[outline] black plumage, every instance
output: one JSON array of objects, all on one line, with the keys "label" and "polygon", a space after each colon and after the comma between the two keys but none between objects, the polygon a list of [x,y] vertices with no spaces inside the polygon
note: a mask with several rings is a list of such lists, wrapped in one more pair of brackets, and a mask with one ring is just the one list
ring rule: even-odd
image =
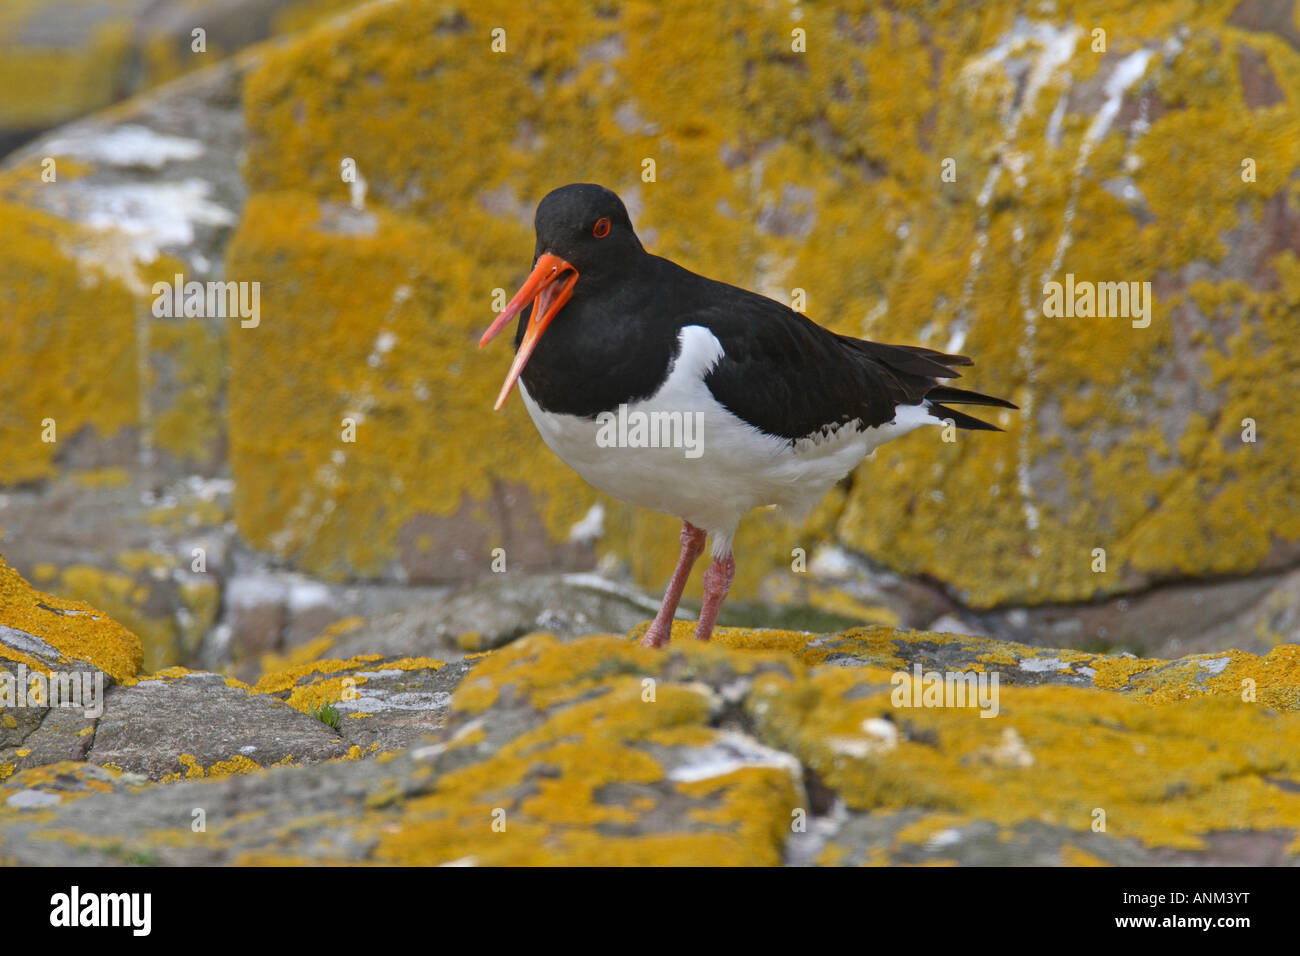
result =
[{"label": "black plumage", "polygon": [[[537,210],[538,253],[550,250],[575,266],[581,278],[571,298],[543,336],[521,376],[531,396],[545,411],[590,417],[652,396],[668,375],[679,348],[679,332],[688,325],[704,326],[718,339],[725,353],[705,379],[710,392],[726,409],[765,433],[794,441],[824,435],[846,426],[869,428],[893,421],[898,406],[930,402],[934,414],[964,429],[999,430],[994,426],[939,403],[953,403],[1015,408],[1012,402],[940,384],[940,380],[960,377],[955,368],[973,364],[969,358],[915,346],[885,345],[833,333],[773,299],[696,274],[641,248],[618,196],[599,186],[579,186],[552,202],[553,192]],[[591,236],[592,224],[604,216],[615,222],[615,232],[603,240]],[[521,314],[515,340],[517,348],[532,312]]]}]

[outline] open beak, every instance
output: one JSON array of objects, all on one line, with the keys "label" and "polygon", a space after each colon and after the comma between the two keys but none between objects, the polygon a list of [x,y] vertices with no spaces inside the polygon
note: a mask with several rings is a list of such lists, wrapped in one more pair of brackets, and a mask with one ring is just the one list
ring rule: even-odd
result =
[{"label": "open beak", "polygon": [[517,315],[531,302],[536,301],[522,341],[494,406],[494,412],[501,408],[547,327],[571,296],[578,277],[578,271],[565,260],[548,252],[539,256],[531,273],[521,288],[480,339],[479,346],[484,347]]}]

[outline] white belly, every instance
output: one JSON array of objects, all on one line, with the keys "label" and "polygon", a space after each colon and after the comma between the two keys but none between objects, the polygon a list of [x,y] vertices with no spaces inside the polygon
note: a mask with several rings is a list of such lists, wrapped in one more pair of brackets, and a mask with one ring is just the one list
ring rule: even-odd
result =
[{"label": "white belly", "polygon": [[924,424],[939,424],[924,406],[903,406],[893,423],[861,432],[848,427],[824,439],[794,443],[764,433],[738,418],[715,400],[703,379],[724,353],[716,336],[702,326],[687,326],[680,334],[680,352],[667,380],[654,396],[593,419],[542,411],[520,381],[520,392],[537,430],[549,448],[593,486],[619,500],[682,518],[710,533],[715,555],[726,553],[741,517],[758,506],[779,505],[799,515],[814,505],[878,445]]}]

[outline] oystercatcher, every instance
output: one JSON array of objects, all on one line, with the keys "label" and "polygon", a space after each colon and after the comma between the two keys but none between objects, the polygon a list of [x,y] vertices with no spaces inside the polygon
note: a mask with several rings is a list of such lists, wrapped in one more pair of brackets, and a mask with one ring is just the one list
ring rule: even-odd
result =
[{"label": "oystercatcher", "polygon": [[479,340],[485,346],[517,314],[516,354],[495,404],[499,411],[516,381],[529,414],[546,445],[593,486],[620,500],[676,516],[682,520],[680,557],[658,614],[641,642],[649,647],[666,645],[683,587],[709,535],[713,561],[704,576],[704,600],[694,636],[707,641],[734,576],[733,537],[741,518],[753,508],[776,504],[799,516],[878,446],[926,424],[999,431],[995,426],[944,406],[951,402],[1016,409],[1009,401],[939,383],[973,361],[922,347],[879,344],[834,333],[772,299],[695,274],[644,249],[617,194],[597,184],[571,184],[544,196],[535,214],[536,244],[532,274]]}]

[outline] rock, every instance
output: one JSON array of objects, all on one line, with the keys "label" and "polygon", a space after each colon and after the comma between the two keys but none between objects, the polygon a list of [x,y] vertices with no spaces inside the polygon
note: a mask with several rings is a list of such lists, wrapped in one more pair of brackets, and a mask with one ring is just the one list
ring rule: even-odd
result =
[{"label": "rock", "polygon": [[[194,659],[220,614],[228,541],[222,511],[230,492],[214,481],[176,481],[156,493],[122,467],[97,471],[73,471],[36,486],[27,486],[0,496],[5,538],[0,544],[13,566],[26,569],[34,581],[51,591],[88,602],[108,612],[141,639],[147,669],[163,668],[179,659]],[[203,571],[194,571],[200,552]]]},{"label": "rock", "polygon": [[[188,71],[205,67],[245,46],[279,32],[295,29],[347,6],[351,0],[205,0],[181,3],[146,0],[97,0],[89,3],[70,0],[36,0],[5,11],[5,28],[0,46],[0,87],[15,94],[5,97],[0,112],[0,155],[41,130],[108,104]],[[195,50],[195,25],[203,25],[203,48]]]},{"label": "rock", "polygon": [[[998,719],[982,720],[955,707],[900,709],[892,705],[890,671],[816,668],[802,687],[761,686],[747,703],[761,740],[792,753],[853,813],[828,821],[817,862],[950,862],[994,865],[1010,863],[1155,862],[1240,863],[1255,861],[1264,842],[1276,850],[1273,861],[1294,858],[1296,825],[1248,808],[1277,807],[1285,818],[1298,810],[1290,769],[1274,773],[1272,761],[1280,758],[1299,728],[1294,654],[1284,660],[1252,661],[1255,673],[1287,667],[1274,706],[1242,698],[1240,675],[1211,687],[1198,680],[1204,663],[1190,660],[1158,664],[1151,678],[1161,691],[1138,698],[1063,685],[1002,689]],[[890,747],[864,747],[867,724],[882,719],[897,727],[897,739]],[[1232,833],[1242,838],[1234,849],[1223,839]]]},{"label": "rock", "polygon": [[152,677],[109,692],[87,760],[157,781],[248,772],[256,768],[294,762],[312,763],[345,755],[351,746],[320,720],[215,673],[187,672]]},{"label": "rock", "polygon": [[1046,866],[1147,866],[1202,862],[1211,857],[1221,864],[1246,863],[1249,858],[1236,853],[1194,853],[1146,847],[1138,840],[1111,837],[1103,833],[1082,834],[1065,826],[1028,821],[1008,828],[989,821],[969,822],[943,811],[904,810],[893,813],[849,813],[842,807],[805,840],[795,839],[796,865],[829,865],[846,866],[879,865]]},{"label": "rock", "polygon": [[[765,510],[743,523],[733,607],[757,596],[807,605],[869,623],[982,630],[995,638],[1169,657],[1230,646],[1259,655],[1300,635],[1294,610],[1300,527],[1287,398],[1300,383],[1288,350],[1300,283],[1294,191],[1300,62],[1291,19],[1252,1],[1193,13],[1121,14],[1108,26],[1114,50],[1094,55],[1080,23],[995,2],[979,35],[956,35],[935,11],[806,12],[817,56],[789,55],[787,14],[755,4],[708,16],[682,3],[576,16],[561,39],[541,12],[521,12],[499,0],[452,12],[433,0],[365,5],[286,41],[256,46],[105,112],[54,130],[8,157],[0,174],[0,218],[14,241],[0,268],[14,321],[0,327],[1,544],[10,563],[46,587],[104,608],[141,636],[151,671],[175,662],[255,670],[260,654],[295,648],[351,614],[374,620],[495,574],[604,570],[658,593],[678,553],[675,520],[629,509],[586,488],[544,448],[518,403],[485,420],[501,374],[500,354],[474,351],[497,287],[513,288],[532,246],[531,213],[576,136],[592,147],[587,173],[622,192],[648,245],[696,270],[785,299],[803,288],[813,317],[840,332],[970,351],[980,365],[961,383],[1013,398],[1023,410],[997,417],[1005,435],[920,433],[886,446],[798,527]],[[1047,317],[1043,288],[1069,274],[1089,282],[1150,282],[1154,303],[1147,327],[1127,318]],[[258,324],[232,316],[155,317],[153,285],[175,278],[261,283]],[[203,0],[226,49],[279,30],[274,0]],[[270,569],[329,591],[326,604],[226,600],[228,581]],[[471,39],[509,21],[509,54],[486,57]],[[297,25],[342,7],[324,0],[290,11]],[[820,552],[848,556],[834,574],[800,565]],[[149,17],[175,44],[188,15]],[[58,160],[58,182],[40,181],[45,156]],[[654,183],[639,178],[644,157],[658,160]],[[86,37],[70,24],[65,46],[82,50]],[[945,159],[955,162],[955,182],[934,179]],[[484,89],[512,110],[483,111]],[[209,555],[207,572],[192,570],[196,547]],[[44,418],[57,424],[58,440],[42,441]],[[1242,179],[1245,143],[1257,175]],[[414,50],[393,38],[426,36]]]},{"label": "rock", "polygon": [[[311,645],[323,636],[347,632],[369,619],[382,619],[406,609],[428,607],[447,593],[447,586],[425,587],[375,583],[361,585],[323,581],[298,573],[270,569],[242,548],[235,555],[233,572],[226,580],[223,591],[226,631],[211,636],[202,648],[200,659],[208,666],[221,669],[231,665],[239,678],[253,681],[262,672],[261,663],[266,654],[276,655]],[[417,652],[413,646],[392,642],[394,657]],[[356,653],[383,650],[377,644],[359,649]]]},{"label": "rock", "polygon": [[1300,570],[1294,570],[1201,582],[1172,584],[1145,592],[1082,605],[1048,606],[970,614],[971,619],[987,632],[1000,638],[1054,646],[1069,646],[1129,650],[1151,657],[1176,657],[1191,653],[1208,653],[1227,647],[1263,654],[1282,644],[1300,644]]},{"label": "rock", "polygon": [[[281,558],[292,554],[297,568],[326,579],[379,578],[427,585],[490,575],[494,561],[509,572],[591,567],[591,545],[568,539],[568,534],[596,500],[553,459],[533,456],[524,474],[512,475],[519,451],[536,441],[529,423],[512,414],[490,440],[465,441],[480,428],[482,408],[492,406],[488,373],[461,353],[480,321],[467,311],[443,316],[435,289],[412,278],[445,269],[468,275],[483,265],[445,246],[436,230],[420,220],[375,206],[375,235],[359,236],[332,229],[329,198],[288,191],[252,195],[226,261],[230,279],[259,276],[264,323],[255,329],[230,329],[231,362],[241,371],[232,381],[230,462],[239,487],[235,519],[242,535],[258,549]],[[299,376],[304,362],[347,368],[339,390],[319,391],[328,378],[303,389]],[[320,315],[320,326],[304,338],[310,327],[272,318],[302,311]],[[293,273],[312,274],[313,305],[299,300],[307,287],[283,281]],[[261,262],[284,262],[284,268],[264,276]],[[436,253],[443,266],[409,257]],[[269,420],[261,414],[265,402],[280,410]],[[349,421],[356,427],[356,441],[346,440]],[[374,286],[356,282],[356,274],[373,278]]]},{"label": "rock", "polygon": [[0,557],[0,781],[14,774],[16,770],[67,760],[84,760],[108,692],[118,683],[132,684],[142,664],[141,643],[132,633],[86,603],[61,599],[35,590]]},{"label": "rock", "polygon": [[361,748],[363,754],[391,752],[414,745],[422,739],[435,735],[443,726],[450,709],[452,693],[470,670],[473,662],[469,659],[447,663],[427,661],[415,665],[410,658],[356,669],[356,677],[365,684],[357,687],[357,698],[336,704],[343,717],[340,732],[347,741]]},{"label": "rock", "polygon": [[[231,549],[228,479],[219,477],[224,467],[220,324],[200,317],[154,318],[152,284],[184,273],[202,280],[218,278],[224,247],[246,191],[232,160],[242,136],[236,65],[227,62],[140,101],[117,120],[93,116],[7,157],[6,199],[0,210],[18,239],[0,263],[6,286],[44,289],[14,302],[15,320],[0,331],[4,357],[21,365],[2,376],[0,398],[14,413],[0,428],[7,454],[0,466],[0,506],[4,551],[10,562],[65,594],[104,606],[140,633],[151,669],[195,658],[203,638],[216,627],[224,559]],[[54,156],[59,179],[42,183],[40,160]],[[39,366],[46,372],[31,383],[23,370]]]},{"label": "rock", "polygon": [[32,670],[51,670],[70,665],[88,665],[111,681],[130,683],[141,668],[142,654],[138,638],[106,615],[83,602],[61,599],[34,589],[0,557],[0,655],[8,665],[25,664]]},{"label": "rock", "polygon": [[148,782],[145,778],[120,772],[84,762],[60,761],[20,771],[0,783],[0,806],[15,810],[38,810],[50,807],[94,793],[127,792]]},{"label": "rock", "polygon": [[469,661],[446,662],[427,657],[386,657],[380,654],[361,654],[348,659],[318,659],[267,672],[256,684],[256,690],[302,711],[330,704],[339,712],[337,737],[357,755],[395,751],[439,730],[444,725],[453,691],[471,667]]},{"label": "rock", "polygon": [[[712,642],[740,649],[782,649],[805,664],[850,669],[884,669],[894,673],[997,673],[999,685],[1063,685],[1121,691],[1148,700],[1166,702],[1205,696],[1240,696],[1248,689],[1255,702],[1285,711],[1300,709],[1300,647],[1290,644],[1277,646],[1264,656],[1235,650],[1198,654],[1171,661],[1115,654],[1044,648],[1000,640],[961,634],[909,631],[876,625],[823,636],[791,632],[726,628]],[[674,639],[687,639],[693,634],[689,623],[674,624]],[[642,634],[648,622],[633,630],[633,637]]]},{"label": "rock", "polygon": [[236,675],[255,681],[264,655],[310,647],[312,659],[328,653],[342,658],[375,653],[391,657],[428,656],[452,661],[472,652],[492,649],[533,631],[544,630],[561,637],[626,631],[658,610],[659,599],[636,588],[615,583],[594,574],[528,575],[519,572],[494,576],[487,581],[449,591],[446,587],[355,586],[321,581],[299,574],[252,567],[231,577],[224,588],[230,632],[226,645],[206,648],[213,666],[234,661]]},{"label": "rock", "polygon": [[[71,761],[99,764],[142,780],[163,780],[245,773],[269,766],[369,755],[409,745],[443,726],[453,688],[468,670],[470,663],[374,654],[343,660],[298,662],[262,677],[256,689],[224,675],[176,668],[142,675],[140,642],[131,633],[91,606],[38,593],[0,559],[0,781],[32,768]],[[310,713],[313,705],[335,704],[340,713],[338,727],[330,727]],[[40,685],[28,690],[33,675],[39,675]],[[74,697],[60,688],[84,689]]]},{"label": "rock", "polygon": [[368,652],[456,657],[499,647],[533,631],[545,631],[563,639],[597,633],[625,632],[657,612],[659,601],[634,588],[621,586],[591,574],[531,576],[507,575],[459,590],[439,600],[382,617],[340,634],[329,647],[332,654],[345,656]]},{"label": "rock", "polygon": [[[662,56],[666,23],[690,23],[689,15],[593,19],[576,43],[546,47],[539,75],[467,53],[464,38],[496,21],[491,5],[445,20],[421,55],[396,63],[369,40],[379,28],[401,33],[438,16],[435,6],[412,2],[375,9],[268,55],[247,78],[250,203],[230,251],[241,269],[280,255],[315,274],[308,311],[336,316],[329,344],[301,325],[233,339],[252,403],[271,389],[320,388],[300,420],[241,430],[248,447],[232,447],[235,472],[260,486],[236,521],[263,546],[323,571],[345,560],[369,570],[391,565],[418,488],[440,488],[440,513],[491,500],[487,481],[417,480],[414,435],[440,435],[496,386],[496,365],[470,362],[461,347],[478,327],[402,274],[423,273],[424,225],[439,222],[439,274],[467,277],[458,302],[473,296],[471,276],[516,274],[503,249],[529,246],[527,206],[547,190],[565,141],[519,130],[560,126],[597,144],[590,174],[629,195],[640,229],[657,249],[704,272],[787,297],[793,284],[816,291],[812,314],[842,331],[972,351],[980,362],[973,385],[1020,400],[1023,412],[997,416],[1009,434],[944,442],[937,430],[889,445],[802,531],[758,515],[741,532],[741,594],[821,536],[871,555],[910,577],[928,576],[969,607],[1075,602],[1141,591],[1170,580],[1281,569],[1300,558],[1300,528],[1286,504],[1296,493],[1285,420],[1270,418],[1299,383],[1287,358],[1287,317],[1295,307],[1294,211],[1286,195],[1297,162],[1275,124],[1300,133],[1294,101],[1250,107],[1237,83],[1239,47],[1258,53],[1280,89],[1294,86],[1300,55],[1268,37],[1271,20],[1232,44],[1227,8],[1186,21],[1117,21],[1110,30],[1130,40],[1124,52],[1097,60],[1080,25],[995,11],[996,41],[975,53],[948,43],[926,14],[899,14],[907,30],[882,29],[883,12],[855,18],[814,10],[806,27],[823,45],[816,68],[777,51],[789,25],[758,6],[737,14],[731,29],[746,41],[710,54],[707,92]],[[1087,281],[1152,282],[1155,303],[1148,318],[1046,318],[1043,287],[1069,273]],[[623,557],[646,586],[665,580],[676,551],[673,523],[609,507],[602,547]],[[327,234],[320,210],[342,201],[330,149],[351,135],[376,231],[371,238]],[[307,544],[291,526],[277,545],[271,488],[291,487],[318,510],[334,499],[330,482],[364,497],[321,518],[330,533]],[[379,392],[358,373],[385,332],[402,343],[370,366],[388,382],[412,380],[437,363],[459,379],[436,421],[401,430],[424,414],[416,381]],[[412,151],[404,131],[422,122],[427,85],[480,90],[489,85],[513,105],[510,117],[484,125],[474,96],[445,105],[422,148]],[[455,469],[519,482],[521,471],[493,456],[528,445],[516,407],[485,447],[456,448]],[[677,156],[648,195],[623,153],[628,105],[650,130],[640,154],[666,150]],[[339,449],[336,422],[311,410],[325,404],[339,419],[358,393],[371,405],[368,440],[385,449],[383,466],[362,447]],[[363,301],[393,301],[384,315],[330,280],[343,246],[375,282]],[[523,476],[536,503],[556,496],[551,459],[540,450]],[[1242,142],[1266,156],[1272,172],[1250,184],[1240,177]],[[483,167],[478,157],[505,141],[528,157],[519,167]],[[716,201],[708,234],[683,233],[705,193]],[[275,449],[309,433],[308,467],[297,468]],[[933,168],[952,155],[961,171],[953,184],[933,189]],[[390,110],[378,115],[357,75],[373,76]],[[926,95],[880,95],[901,72]],[[269,291],[282,312],[302,305],[288,286]],[[584,72],[606,76],[615,95],[594,95]],[[1184,93],[1191,76],[1219,94],[1200,100]],[[572,512],[545,524],[552,541],[562,539]],[[340,368],[339,387],[322,387],[321,362]],[[1072,225],[1076,213],[1107,228],[1084,236]],[[1242,441],[1245,417],[1275,437]],[[780,277],[761,272],[765,256],[789,263]],[[785,91],[781,110],[764,109],[767,88]],[[720,154],[759,177],[756,182],[716,163]],[[803,121],[819,124],[816,137],[790,140]],[[483,536],[461,535],[486,560]],[[692,56],[674,29],[674,56]],[[236,387],[231,402],[238,422],[244,397]],[[752,271],[737,275],[737,247]],[[685,117],[711,115],[707,130]],[[851,228],[852,249],[834,238]]]},{"label": "rock", "polygon": [[[0,859],[17,864],[91,865],[119,861],[171,864],[767,864],[942,863],[1002,865],[1295,863],[1300,829],[1300,660],[1293,654],[1142,662],[1007,645],[976,638],[874,629],[826,635],[722,629],[710,646],[693,643],[684,622],[666,652],[648,651],[622,638],[529,636],[479,659],[460,682],[438,738],[369,761],[344,760],[159,786],[126,785],[111,775],[68,787],[101,791],[73,797],[26,771],[0,790]],[[982,719],[968,707],[895,707],[895,667],[908,661],[1006,675],[996,719]],[[359,672],[365,661],[333,661],[292,667],[266,681],[291,697]],[[1260,679],[1260,697],[1242,699],[1243,674]],[[195,834],[190,825],[196,807],[204,812],[207,831]]]},{"label": "rock", "polygon": [[[561,646],[542,636],[511,646],[528,654],[559,647],[560,654],[521,671],[522,660],[489,658],[459,711],[457,725],[444,731],[443,741],[379,763],[320,765],[328,776],[315,778],[294,767],[241,778],[237,786],[198,790],[188,783],[149,791],[162,802],[147,810],[138,802],[99,807],[98,823],[82,799],[52,811],[94,845],[101,833],[127,834],[127,816],[144,829],[123,839],[117,853],[151,855],[164,864],[204,858],[208,862],[371,858],[396,862],[544,862],[571,861],[645,863],[707,858],[719,862],[780,862],[780,808],[793,802],[799,784],[792,761],[738,732],[710,730],[707,723],[752,676],[786,667],[761,655],[651,655],[618,639],[592,638]],[[48,825],[16,811],[0,830],[0,856],[21,861],[45,841],[36,831]],[[166,832],[179,829],[195,805],[206,809],[209,834],[158,844]],[[239,848],[219,836],[254,803],[266,812],[240,826],[248,840]],[[314,804],[324,825],[308,824],[295,834],[272,835],[287,819],[311,813]],[[665,675],[654,704],[642,703],[641,672],[660,673]],[[98,849],[72,850],[56,849],[52,861],[102,857]],[[493,807],[505,807],[505,839],[493,829]],[[561,686],[576,677],[575,694]]]},{"label": "rock", "polygon": [[[1076,602],[1143,591],[1179,579],[1251,574],[1295,566],[1300,534],[1293,507],[1296,475],[1282,463],[1292,439],[1282,396],[1297,385],[1284,329],[1297,301],[1296,210],[1286,197],[1297,163],[1267,131],[1274,119],[1300,132],[1296,100],[1270,106],[1240,85],[1238,50],[1261,55],[1281,85],[1293,87],[1300,56],[1263,31],[1237,45],[1221,42],[1232,6],[1175,30],[1134,26],[1127,49],[1088,64],[1087,38],[1079,26],[1018,20],[1004,24],[997,46],[952,67],[948,115],[963,127],[988,131],[989,154],[971,153],[978,172],[951,191],[928,189],[893,210],[911,230],[879,295],[889,306],[871,331],[889,338],[910,335],[917,315],[930,316],[926,342],[959,345],[979,358],[973,380],[984,386],[993,368],[1014,378],[997,384],[1023,406],[1003,423],[1010,440],[906,441],[883,448],[855,485],[836,530],[840,539],[909,575],[926,574],[946,583],[960,600],[977,607]],[[1085,281],[1150,281],[1154,301],[1149,326],[1135,328],[1130,316],[1053,318],[1044,315],[1045,285],[1069,275]],[[1279,175],[1247,183],[1241,176],[1245,141],[1272,154]],[[1182,84],[1192,74],[1223,91],[1206,99],[1185,96]],[[954,199],[968,211],[956,218],[942,213]],[[979,248],[974,258],[950,259],[948,253]],[[1073,47],[1074,55],[1053,64],[1052,55]]]}]

